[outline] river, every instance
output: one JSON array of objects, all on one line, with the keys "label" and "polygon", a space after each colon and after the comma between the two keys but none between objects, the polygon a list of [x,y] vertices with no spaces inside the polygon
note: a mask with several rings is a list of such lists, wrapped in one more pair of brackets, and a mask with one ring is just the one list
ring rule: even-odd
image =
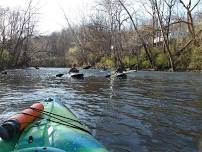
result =
[{"label": "river", "polygon": [[61,68],[42,68],[38,69],[31,68],[27,69],[21,69],[9,70],[7,75],[0,75],[0,120],[2,121],[12,114],[30,105],[35,101],[39,101],[55,96],[59,97],[64,104],[71,109],[82,122],[86,123],[91,130],[93,135],[111,152],[148,152],[152,151],[159,152],[165,151],[170,152],[176,151],[191,152],[197,152],[202,150],[202,74],[198,73],[187,73],[181,72],[177,73],[161,72],[147,72],[142,71],[130,73],[127,79],[123,80],[117,79],[108,79],[104,77],[105,73],[97,70],[82,70],[85,75],[85,80],[77,80],[65,77],[57,78],[54,76],[59,73],[67,73],[67,69]]}]

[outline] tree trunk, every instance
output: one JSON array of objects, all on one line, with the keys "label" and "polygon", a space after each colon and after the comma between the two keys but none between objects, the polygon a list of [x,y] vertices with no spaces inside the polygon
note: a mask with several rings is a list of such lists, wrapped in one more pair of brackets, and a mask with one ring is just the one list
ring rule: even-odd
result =
[{"label": "tree trunk", "polygon": [[129,17],[132,22],[134,28],[138,36],[139,37],[143,47],[145,51],[147,57],[149,61],[152,68],[156,67],[154,65],[154,63],[152,57],[152,55],[150,51],[147,46],[147,45],[144,40],[140,34],[136,25],[131,15],[128,10],[125,6],[121,1],[122,0],[119,0],[120,3],[125,10],[129,16]]},{"label": "tree trunk", "polygon": [[157,1],[155,0],[154,3],[154,4],[156,8],[158,19],[160,24],[160,28],[162,33],[163,38],[163,42],[167,51],[169,59],[171,70],[171,71],[175,71],[175,68],[173,56],[170,49],[169,44],[168,34],[165,33],[167,32],[165,32],[161,16],[160,15],[159,6],[158,8]]}]

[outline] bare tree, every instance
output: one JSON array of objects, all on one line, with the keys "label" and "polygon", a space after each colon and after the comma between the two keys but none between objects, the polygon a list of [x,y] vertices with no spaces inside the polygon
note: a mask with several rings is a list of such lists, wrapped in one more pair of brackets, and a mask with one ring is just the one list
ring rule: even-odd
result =
[{"label": "bare tree", "polygon": [[9,9],[8,11],[8,9],[0,8],[0,34],[1,32],[0,39],[0,59],[2,59],[2,56],[6,46],[6,30],[7,26],[8,26],[6,22],[8,14]]},{"label": "bare tree", "polygon": [[[175,70],[175,66],[173,56],[171,52],[171,50],[169,44],[170,43],[169,40],[170,26],[172,11],[173,11],[172,9],[175,4],[175,0],[167,0],[161,1],[163,0],[156,1],[158,0],[153,0],[153,4],[156,10],[159,23],[161,31],[161,33],[163,37],[163,42],[165,46],[166,50],[168,54],[171,68],[172,72],[173,71]],[[164,9],[164,6],[160,7],[160,3],[161,4],[165,5],[162,3],[165,2],[167,6],[167,10],[168,12],[167,16],[164,14],[165,10],[160,10],[161,8]],[[164,21],[164,18],[166,18],[166,21]]]},{"label": "bare tree", "polygon": [[185,2],[181,0],[178,1],[183,5],[183,6],[186,10],[187,18],[187,24],[189,32],[191,36],[195,41],[196,37],[196,34],[194,24],[192,13],[193,11],[199,3],[201,0],[197,0],[195,3],[195,4],[192,5],[192,2],[194,1],[189,0],[188,4],[185,4]]},{"label": "bare tree", "polygon": [[4,51],[8,53],[9,53],[10,62],[9,64],[13,66],[16,66],[20,64],[27,64],[29,60],[29,51],[31,50],[30,45],[30,40],[34,33],[33,33],[35,28],[36,22],[36,16],[38,9],[32,4],[32,0],[30,0],[26,9],[24,10],[20,10],[20,8],[16,9],[6,9],[0,8],[0,34],[1,32],[0,39],[0,57],[1,59],[4,52]]},{"label": "bare tree", "polygon": [[182,22],[186,24],[187,24],[188,29],[190,36],[191,34],[191,39],[187,41],[183,47],[176,52],[176,56],[177,54],[178,56],[182,54],[186,48],[191,45],[193,41],[194,43],[194,44],[198,46],[199,45],[197,41],[197,37],[202,33],[202,30],[200,30],[197,32],[196,32],[194,24],[193,13],[194,9],[200,4],[201,0],[196,0],[194,4],[192,2],[194,1],[189,0],[188,4],[185,4],[185,2],[181,0],[179,0],[180,4],[185,8],[187,17],[186,16],[187,20],[186,21],[184,20],[180,20],[173,23],[174,24],[180,23]]},{"label": "bare tree", "polygon": [[152,55],[149,49],[147,44],[144,39],[141,35],[138,29],[138,27],[135,22],[132,16],[131,15],[131,14],[124,4],[121,0],[119,0],[119,2],[127,13],[129,17],[136,32],[145,51],[147,57],[149,61],[152,68],[156,67],[155,66],[152,58]]},{"label": "bare tree", "polygon": [[[14,47],[13,50],[14,51],[12,60],[13,66],[17,66],[19,62],[20,57],[22,54],[20,53],[24,53],[23,54],[24,59],[28,57],[27,54],[29,42],[29,39],[33,36],[33,32],[35,27],[36,21],[34,20],[38,10],[36,7],[32,6],[32,0],[30,0],[28,4],[27,9],[21,14],[17,12],[17,15],[19,15],[18,19],[19,19],[17,23],[15,24],[18,24],[18,30],[16,35],[17,37],[17,39]],[[24,50],[24,52],[21,51]]]}]

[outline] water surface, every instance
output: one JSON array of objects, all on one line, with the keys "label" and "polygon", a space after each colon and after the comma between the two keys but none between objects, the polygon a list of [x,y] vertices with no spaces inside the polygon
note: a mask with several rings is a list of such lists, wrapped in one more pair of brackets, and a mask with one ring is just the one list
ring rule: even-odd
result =
[{"label": "water surface", "polygon": [[102,143],[112,152],[146,152],[155,151],[159,152],[164,151],[171,152],[176,151],[191,152],[195,152],[199,151],[200,144],[202,145],[202,74],[198,73],[180,73],[158,72],[140,72],[130,73],[127,79],[123,80],[117,79],[107,79],[104,77],[106,73],[96,70],[82,70],[85,75],[85,80],[76,80],[66,77],[56,78],[55,75],[59,73],[67,73],[67,69],[59,68],[41,68],[38,70],[30,68],[24,69],[9,70],[7,75],[0,75],[0,120],[2,121],[12,114],[28,106],[36,101],[43,100],[50,97],[60,97],[63,103],[73,111],[81,121],[87,124],[96,138]]}]

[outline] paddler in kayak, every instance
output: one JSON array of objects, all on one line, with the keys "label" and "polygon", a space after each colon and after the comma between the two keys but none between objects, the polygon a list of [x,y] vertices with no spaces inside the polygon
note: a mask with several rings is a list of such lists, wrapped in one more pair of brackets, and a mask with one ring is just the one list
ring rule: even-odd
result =
[{"label": "paddler in kayak", "polygon": [[79,73],[79,71],[76,67],[76,64],[73,64],[72,68],[70,69],[68,73]]},{"label": "paddler in kayak", "polygon": [[115,72],[115,76],[118,78],[122,79],[126,79],[127,78],[127,74],[124,73],[124,71],[126,71],[125,67],[122,65],[120,65]]},{"label": "paddler in kayak", "polygon": [[115,72],[116,73],[123,73],[123,71],[126,71],[125,67],[122,65],[120,65]]}]

